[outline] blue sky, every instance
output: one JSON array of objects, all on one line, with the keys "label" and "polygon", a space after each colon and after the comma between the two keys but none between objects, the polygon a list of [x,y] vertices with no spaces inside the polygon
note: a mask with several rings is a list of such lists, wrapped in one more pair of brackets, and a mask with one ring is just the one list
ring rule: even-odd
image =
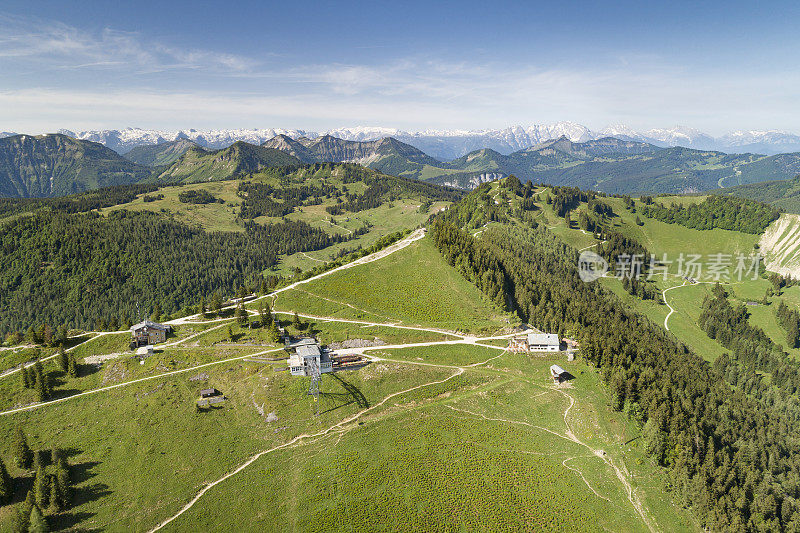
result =
[{"label": "blue sky", "polygon": [[795,2],[624,2],[257,2],[46,2],[5,0],[0,18],[0,130],[34,132],[75,129],[138,127],[163,129],[280,127],[314,130],[361,125],[395,127],[409,130],[495,128],[570,120],[598,129],[615,122],[640,129],[686,125],[717,135],[733,129],[781,129],[800,132],[800,33],[796,29],[800,8]]}]

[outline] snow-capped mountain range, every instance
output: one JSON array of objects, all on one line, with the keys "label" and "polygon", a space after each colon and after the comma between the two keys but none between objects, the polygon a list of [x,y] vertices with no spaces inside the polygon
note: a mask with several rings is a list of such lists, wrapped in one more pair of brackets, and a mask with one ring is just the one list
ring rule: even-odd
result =
[{"label": "snow-capped mountain range", "polygon": [[[608,137],[645,142],[664,147],[679,146],[704,150],[716,150],[729,153],[751,153],[771,154],[800,151],[800,136],[782,131],[736,131],[716,138],[695,129],[681,126],[637,131],[623,125],[611,125],[597,132],[574,122],[559,122],[551,124],[538,124],[525,127],[515,126],[502,129],[470,130],[429,130],[410,132],[394,128],[364,127],[341,128],[322,132],[276,128],[254,129],[187,130],[165,131],[130,128],[119,130],[96,130],[76,132],[63,129],[58,132],[77,138],[97,142],[123,154],[138,146],[156,144],[179,139],[188,139],[207,148],[224,148],[239,140],[259,145],[281,133],[296,139],[302,137],[313,139],[326,135],[354,141],[370,141],[390,136],[411,145],[436,158],[445,161],[455,159],[475,150],[489,148],[506,155],[563,136],[574,142],[582,142]],[[9,132],[0,132],[0,137],[13,135]]]}]

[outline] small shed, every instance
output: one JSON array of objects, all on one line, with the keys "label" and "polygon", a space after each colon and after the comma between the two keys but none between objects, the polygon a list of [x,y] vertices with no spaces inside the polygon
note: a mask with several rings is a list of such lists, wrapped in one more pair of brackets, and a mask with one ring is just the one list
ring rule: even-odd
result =
[{"label": "small shed", "polygon": [[204,389],[200,391],[201,398],[208,398],[216,396],[220,394],[218,390],[214,388],[210,388],[208,389]]},{"label": "small shed", "polygon": [[569,375],[563,368],[558,365],[554,364],[550,368],[551,375],[555,383],[560,383],[568,377]]}]

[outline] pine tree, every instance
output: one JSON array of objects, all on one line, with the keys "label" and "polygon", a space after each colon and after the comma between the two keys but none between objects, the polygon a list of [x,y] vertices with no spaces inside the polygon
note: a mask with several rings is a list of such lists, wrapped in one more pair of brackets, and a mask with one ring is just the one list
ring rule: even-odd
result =
[{"label": "pine tree", "polygon": [[58,327],[55,339],[58,344],[63,346],[66,342],[68,338],[68,329],[64,324]]},{"label": "pine tree", "polygon": [[154,321],[157,322],[161,320],[162,311],[161,307],[159,303],[156,303],[150,318]]},{"label": "pine tree", "polygon": [[42,339],[42,343],[47,346],[53,346],[53,332],[52,328],[48,325],[44,325],[42,329],[42,333],[41,337]]},{"label": "pine tree", "polygon": [[44,380],[41,379],[44,374],[43,366],[40,359],[39,360],[38,356],[32,368],[35,376],[34,381],[34,386],[38,386],[39,382]]},{"label": "pine tree", "polygon": [[273,320],[270,307],[268,303],[262,301],[260,305],[259,312],[262,327],[271,327]]},{"label": "pine tree", "polygon": [[201,295],[200,300],[198,306],[198,310],[200,315],[204,318],[206,317],[206,307],[205,298]]},{"label": "pine tree", "polygon": [[61,503],[63,499],[60,494],[59,487],[56,477],[52,474],[47,476],[48,477],[49,493],[49,505],[48,510],[49,514],[56,514],[62,510]]},{"label": "pine tree", "polygon": [[68,372],[69,362],[69,357],[62,345],[59,349],[57,359],[59,368],[64,372]]},{"label": "pine tree", "polygon": [[233,338],[233,333],[232,326],[229,324],[227,328],[228,339],[229,338],[232,342]]},{"label": "pine tree", "polygon": [[294,312],[292,322],[293,327],[297,329],[301,329],[302,324],[298,315],[297,312]]},{"label": "pine tree", "polygon": [[32,502],[26,501],[21,504],[17,507],[12,526],[12,531],[15,533],[28,533],[29,529],[31,511],[33,506]]},{"label": "pine tree", "polygon": [[56,466],[56,471],[55,475],[58,485],[62,509],[68,509],[71,499],[72,484],[71,480],[69,463],[62,453],[55,464]]},{"label": "pine tree", "polygon": [[19,467],[25,469],[31,468],[33,460],[33,454],[28,444],[24,433],[21,427],[18,426],[15,433],[13,449],[15,464]]},{"label": "pine tree", "polygon": [[72,377],[79,377],[79,367],[76,361],[73,353],[70,353],[68,359],[68,364],[67,373]]},{"label": "pine tree", "polygon": [[28,343],[33,344],[38,344],[38,339],[37,337],[35,328],[32,326],[30,326],[25,336],[25,339]]},{"label": "pine tree", "polygon": [[276,343],[279,342],[281,337],[279,328],[276,321],[272,321],[272,323],[270,327],[270,335],[271,341]]},{"label": "pine tree", "polygon": [[49,505],[50,499],[50,488],[48,476],[43,466],[39,466],[36,472],[33,487],[34,496],[36,504],[41,508],[44,509]]},{"label": "pine tree", "polygon": [[243,327],[248,324],[248,313],[244,309],[241,301],[237,306],[235,312],[235,318],[239,325]]},{"label": "pine tree", "polygon": [[13,494],[13,480],[9,474],[1,458],[0,461],[0,506],[11,501]]},{"label": "pine tree", "polygon": [[34,505],[31,511],[29,523],[29,533],[49,533],[49,528],[47,522],[40,509],[37,505]]},{"label": "pine tree", "polygon": [[46,400],[48,396],[47,391],[46,375],[42,374],[41,372],[37,372],[36,375],[35,388],[37,396],[37,401],[42,402]]},{"label": "pine tree", "polygon": [[27,367],[23,366],[20,371],[21,378],[21,382],[23,386],[26,390],[27,388],[31,388],[31,377]]}]

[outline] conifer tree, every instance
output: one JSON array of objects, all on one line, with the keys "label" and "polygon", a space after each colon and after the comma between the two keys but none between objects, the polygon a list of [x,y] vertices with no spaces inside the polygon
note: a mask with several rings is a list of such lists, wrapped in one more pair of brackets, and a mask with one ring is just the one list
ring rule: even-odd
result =
[{"label": "conifer tree", "polygon": [[292,322],[293,327],[298,328],[296,329],[301,329],[302,324],[298,315],[297,312],[294,312]]},{"label": "conifer tree", "polygon": [[47,324],[42,327],[42,333],[41,337],[42,339],[42,343],[47,346],[53,346],[53,329]]},{"label": "conifer tree", "polygon": [[[12,531],[15,533],[29,533],[30,516],[33,505],[33,501],[29,498],[17,507],[12,526]],[[28,497],[32,494],[29,490]]]},{"label": "conifer tree", "polygon": [[59,349],[57,359],[59,368],[64,372],[68,372],[69,362],[69,357],[62,345]]},{"label": "conifer tree", "polygon": [[13,448],[14,460],[17,466],[23,469],[27,469],[31,468],[33,460],[33,454],[28,444],[24,433],[21,427],[18,426],[15,433]]},{"label": "conifer tree", "polygon": [[36,375],[35,388],[37,396],[37,401],[42,402],[46,400],[48,396],[47,386],[46,379],[47,379],[45,375],[37,371]]},{"label": "conifer tree", "polygon": [[24,388],[31,388],[31,377],[27,367],[23,366],[20,372],[21,378],[21,382]]},{"label": "conifer tree", "polygon": [[56,514],[62,510],[61,503],[63,499],[61,496],[57,479],[54,475],[47,475],[49,488],[49,503],[48,512],[51,514]]},{"label": "conifer tree", "polygon": [[47,522],[40,509],[37,505],[34,505],[31,510],[29,524],[29,533],[49,533],[49,528]]},{"label": "conifer tree", "polygon": [[206,307],[205,298],[201,295],[200,300],[198,306],[198,310],[201,317],[205,318],[206,316]]},{"label": "conifer tree", "polygon": [[280,341],[280,331],[278,327],[278,325],[276,321],[272,321],[272,323],[270,327],[270,335],[271,341],[276,343]]},{"label": "conifer tree", "polygon": [[0,461],[0,506],[11,501],[13,494],[13,480],[9,474],[1,458]]},{"label": "conifer tree", "polygon": [[62,453],[55,464],[56,468],[55,476],[58,486],[59,492],[59,496],[61,499],[61,505],[62,509],[68,509],[71,499],[72,484],[71,480],[69,463]]},{"label": "conifer tree", "polygon": [[40,465],[37,469],[34,481],[33,488],[35,502],[40,508],[45,509],[49,505],[50,499],[50,486],[48,476],[44,467]]},{"label": "conifer tree", "polygon": [[68,359],[68,364],[67,373],[72,377],[78,377],[79,373],[79,368],[73,353],[70,353]]},{"label": "conifer tree", "polygon": [[62,346],[65,344],[68,338],[68,330],[66,325],[62,325],[58,327],[55,339],[58,344]]}]

